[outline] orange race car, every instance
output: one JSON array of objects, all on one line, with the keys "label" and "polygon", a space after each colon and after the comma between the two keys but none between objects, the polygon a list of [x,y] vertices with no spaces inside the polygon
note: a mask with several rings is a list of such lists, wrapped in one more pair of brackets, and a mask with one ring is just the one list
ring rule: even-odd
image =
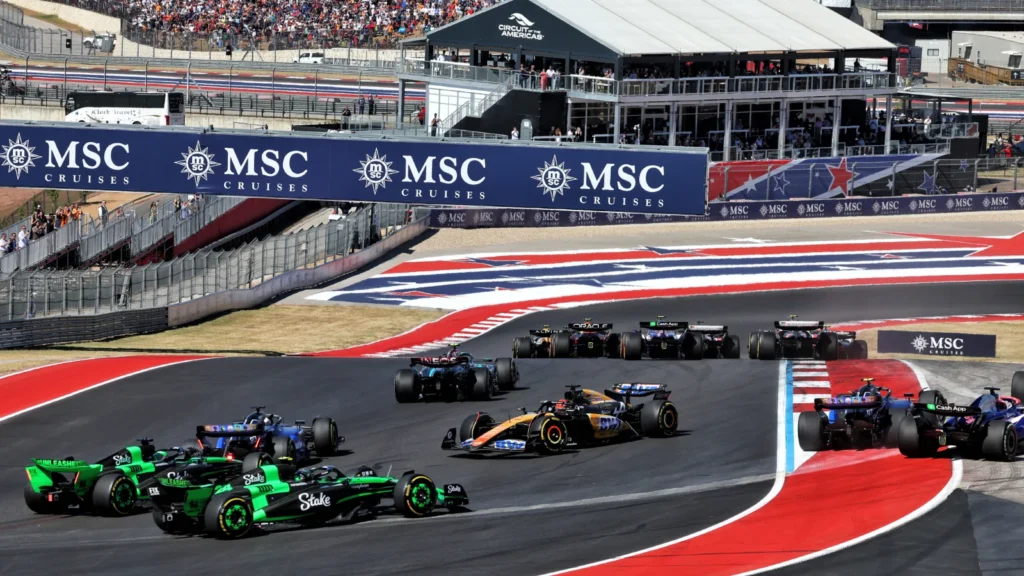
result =
[{"label": "orange race car", "polygon": [[524,453],[554,454],[573,447],[636,439],[645,436],[669,437],[675,435],[678,425],[678,410],[668,399],[670,392],[663,384],[621,383],[602,393],[570,384],[562,400],[543,402],[537,412],[524,411],[521,415],[499,422],[486,413],[478,412],[466,418],[459,429],[450,428],[442,443],[442,449],[473,452]]}]

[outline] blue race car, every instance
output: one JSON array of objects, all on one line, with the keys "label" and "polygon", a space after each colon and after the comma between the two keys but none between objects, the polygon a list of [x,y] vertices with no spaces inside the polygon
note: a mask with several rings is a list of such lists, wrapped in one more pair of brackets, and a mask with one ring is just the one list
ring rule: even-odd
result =
[{"label": "blue race car", "polygon": [[437,397],[445,401],[488,400],[496,393],[513,389],[520,376],[512,358],[482,359],[476,360],[471,354],[459,351],[454,345],[446,356],[411,358],[409,368],[398,370],[395,376],[395,395],[398,403],[409,403],[424,400],[428,397]]},{"label": "blue race car", "polygon": [[1011,390],[1014,396],[999,396],[997,387],[985,387],[988,393],[980,396],[967,406],[948,403],[940,392],[932,391],[922,392],[917,403],[913,405],[910,415],[900,423],[898,445],[900,452],[909,457],[927,457],[935,455],[940,446],[956,446],[961,453],[973,457],[981,456],[986,459],[1008,461],[1014,459],[1017,452],[1018,440],[1024,433],[1024,409],[1018,394],[1024,395],[1024,377],[1019,378],[1015,375]]},{"label": "blue race car", "polygon": [[204,456],[231,456],[236,459],[242,459],[250,453],[263,453],[271,455],[276,462],[289,457],[295,463],[308,463],[315,459],[337,454],[346,438],[339,436],[337,422],[333,418],[315,417],[310,426],[303,420],[297,420],[292,424],[285,424],[279,415],[263,412],[264,406],[254,406],[254,411],[241,421],[222,425],[197,425],[196,437]]},{"label": "blue race car", "polygon": [[640,330],[620,334],[621,357],[627,360],[638,360],[642,358],[661,359],[682,359],[699,360],[705,358],[730,358],[739,359],[741,350],[739,336],[729,335],[727,326],[696,323],[665,321],[663,316],[659,316],[657,321],[640,322]]},{"label": "blue race car", "polygon": [[800,413],[798,421],[798,439],[801,448],[806,451],[818,451],[848,447],[860,448],[896,447],[898,426],[907,417],[913,395],[909,394],[907,399],[892,398],[890,389],[874,385],[874,378],[862,378],[864,383],[859,389],[827,399],[815,398],[814,411]]},{"label": "blue race car", "polygon": [[609,323],[596,323],[587,317],[584,322],[568,324],[566,328],[553,334],[551,341],[551,356],[555,358],[588,358],[601,357],[618,358],[621,352],[620,335],[612,332],[613,324]]}]

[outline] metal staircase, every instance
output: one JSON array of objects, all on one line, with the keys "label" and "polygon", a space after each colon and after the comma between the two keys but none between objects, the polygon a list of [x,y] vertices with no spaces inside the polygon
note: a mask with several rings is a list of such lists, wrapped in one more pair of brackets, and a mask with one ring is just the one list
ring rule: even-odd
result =
[{"label": "metal staircase", "polygon": [[512,75],[490,92],[481,98],[471,98],[460,106],[450,115],[438,124],[437,136],[457,136],[452,133],[458,123],[467,117],[481,118],[482,114],[499,101],[516,86],[517,77]]}]

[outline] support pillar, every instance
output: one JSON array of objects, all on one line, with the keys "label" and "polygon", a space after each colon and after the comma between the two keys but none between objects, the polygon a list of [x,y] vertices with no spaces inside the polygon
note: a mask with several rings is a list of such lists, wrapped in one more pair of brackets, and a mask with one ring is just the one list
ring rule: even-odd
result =
[{"label": "support pillar", "polygon": [[669,136],[668,143],[669,146],[677,146],[676,140],[678,108],[678,103],[674,102],[670,104]]},{"label": "support pillar", "polygon": [[788,120],[789,112],[788,101],[782,100],[780,103],[778,140],[778,157],[781,159],[785,157],[785,153],[787,140],[786,137],[788,126]]},{"label": "support pillar", "polygon": [[887,95],[885,103],[886,120],[885,125],[885,136],[884,140],[885,146],[885,154],[891,154],[891,147],[892,137],[891,133],[892,127],[892,120],[893,104],[891,95]]},{"label": "support pillar", "polygon": [[405,106],[405,97],[406,81],[399,78],[397,112],[397,127],[400,129],[404,128]]},{"label": "support pillar", "polygon": [[566,115],[566,123],[565,136],[571,136],[572,132],[572,104],[571,99],[567,98],[566,101],[566,106],[567,110]]},{"label": "support pillar", "polygon": [[614,117],[613,140],[613,144],[618,144],[619,142],[621,131],[620,127],[621,123],[621,107],[617,101],[614,105]]},{"label": "support pillar", "polygon": [[838,156],[840,135],[841,115],[841,110],[842,102],[841,98],[835,98],[834,102],[833,115],[832,140],[832,150],[831,154],[833,157]]},{"label": "support pillar", "polygon": [[731,100],[725,102],[725,122],[723,140],[723,161],[729,161],[731,154],[731,135],[733,120],[733,104]]}]

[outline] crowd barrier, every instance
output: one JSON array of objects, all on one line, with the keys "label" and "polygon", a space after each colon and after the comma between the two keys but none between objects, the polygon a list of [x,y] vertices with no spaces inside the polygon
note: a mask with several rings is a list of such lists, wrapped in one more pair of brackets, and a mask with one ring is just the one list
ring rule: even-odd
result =
[{"label": "crowd barrier", "polygon": [[0,323],[0,349],[18,348],[62,344],[120,337],[161,331],[168,327],[168,310],[164,308],[143,310],[123,311],[91,316],[59,317],[13,321]]},{"label": "crowd barrier", "polygon": [[427,226],[433,228],[489,228],[590,226],[682,222],[708,222],[758,220],[832,218],[838,217],[960,213],[1024,210],[1024,192],[945,195],[917,195],[878,198],[864,197],[846,197],[842,199],[770,201],[712,202],[705,216],[673,216],[618,212],[555,211],[516,209],[431,209],[426,218]]}]

